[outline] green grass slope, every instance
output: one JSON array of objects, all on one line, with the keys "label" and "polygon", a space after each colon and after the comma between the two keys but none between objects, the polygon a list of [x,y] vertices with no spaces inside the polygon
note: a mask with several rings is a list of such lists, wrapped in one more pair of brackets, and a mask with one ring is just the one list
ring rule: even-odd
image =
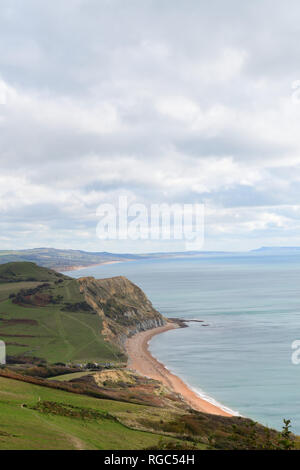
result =
[{"label": "green grass slope", "polygon": [[141,449],[158,445],[161,438],[160,434],[156,434],[129,429],[114,418],[120,413],[131,413],[142,412],[144,406],[107,400],[103,400],[52,389],[0,377],[0,450],[9,450],[24,449],[28,450],[97,449]]},{"label": "green grass slope", "polygon": [[34,263],[28,262],[12,262],[0,265],[0,283],[12,282],[29,281],[55,281],[58,279],[67,279],[68,277],[56,272],[46,268],[38,266]]},{"label": "green grass slope", "polygon": [[101,318],[86,305],[84,297],[80,292],[78,282],[75,280],[45,268],[38,267],[32,263],[10,263],[0,266],[0,339],[6,343],[8,356],[28,356],[41,358],[51,363],[58,362],[64,362],[111,361],[118,362],[124,358],[116,346],[111,345],[101,336],[102,324]]},{"label": "green grass slope", "polygon": [[38,379],[8,376],[9,371],[2,371],[0,377],[0,450],[69,449],[104,449],[108,450],[143,449],[170,449],[203,450],[207,449],[230,450],[282,450],[299,449],[299,437],[291,435],[286,429],[280,433],[262,426],[248,419],[237,417],[230,418],[196,412],[186,407],[169,405],[161,406],[150,404],[140,404],[90,395],[84,387],[76,391],[66,390],[69,384]]}]

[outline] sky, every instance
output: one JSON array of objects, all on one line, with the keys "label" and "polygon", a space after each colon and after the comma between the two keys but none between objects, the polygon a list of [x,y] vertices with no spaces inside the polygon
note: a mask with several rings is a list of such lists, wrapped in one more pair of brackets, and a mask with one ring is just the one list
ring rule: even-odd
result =
[{"label": "sky", "polygon": [[38,0],[2,0],[0,6],[0,249],[15,249],[47,246],[95,251],[134,252],[182,250],[182,240],[102,240],[97,237],[100,204],[118,204],[120,195],[127,197],[130,204],[142,204],[148,208],[153,204],[203,204],[205,209],[203,250],[247,250],[265,246],[300,246],[300,3],[296,0],[254,0],[247,2],[232,0],[67,0],[44,2]]}]

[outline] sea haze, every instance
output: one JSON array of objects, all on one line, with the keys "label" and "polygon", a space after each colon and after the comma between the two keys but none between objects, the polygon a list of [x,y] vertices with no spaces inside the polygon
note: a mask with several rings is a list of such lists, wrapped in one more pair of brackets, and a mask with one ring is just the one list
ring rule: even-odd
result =
[{"label": "sea haze", "polygon": [[205,323],[190,323],[188,328],[169,331],[152,339],[150,349],[153,355],[200,393],[243,415],[280,430],[283,418],[292,419],[293,432],[300,433],[300,366],[293,365],[291,360],[293,340],[300,339],[300,254],[291,255],[214,258],[206,259],[171,259],[138,261],[93,267],[67,273],[75,277],[91,275],[97,278],[124,275],[142,288],[158,310],[166,316],[201,320]]}]

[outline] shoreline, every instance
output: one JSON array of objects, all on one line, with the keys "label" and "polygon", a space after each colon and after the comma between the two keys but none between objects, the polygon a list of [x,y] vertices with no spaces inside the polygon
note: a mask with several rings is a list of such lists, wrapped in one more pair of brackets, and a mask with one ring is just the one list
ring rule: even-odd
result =
[{"label": "shoreline", "polygon": [[153,357],[149,350],[148,344],[151,339],[158,334],[181,327],[173,323],[169,322],[164,326],[141,332],[127,339],[126,344],[126,349],[128,357],[128,363],[127,368],[131,369],[145,376],[159,381],[175,392],[181,395],[184,401],[195,410],[206,413],[228,417],[234,416],[234,414],[229,412],[201,397],[181,379],[177,376],[169,371],[163,364]]},{"label": "shoreline", "polygon": [[99,263],[82,266],[77,265],[75,266],[59,267],[59,269],[57,268],[51,268],[59,272],[64,272],[75,271],[92,267],[94,267],[109,264],[116,264],[124,262],[127,262],[124,260],[114,260],[112,261],[106,261]]}]

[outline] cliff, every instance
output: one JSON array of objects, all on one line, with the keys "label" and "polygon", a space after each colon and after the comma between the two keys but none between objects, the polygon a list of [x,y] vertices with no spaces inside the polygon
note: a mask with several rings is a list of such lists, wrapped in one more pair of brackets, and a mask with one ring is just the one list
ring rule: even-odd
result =
[{"label": "cliff", "polygon": [[166,320],[159,312],[155,310],[152,304],[141,289],[126,278],[121,276],[111,278],[98,280],[92,277],[87,277],[78,279],[81,293],[85,296],[85,300],[101,317],[103,326],[102,333],[106,340],[114,343],[123,349],[125,340],[136,333],[142,331],[164,325]]}]

